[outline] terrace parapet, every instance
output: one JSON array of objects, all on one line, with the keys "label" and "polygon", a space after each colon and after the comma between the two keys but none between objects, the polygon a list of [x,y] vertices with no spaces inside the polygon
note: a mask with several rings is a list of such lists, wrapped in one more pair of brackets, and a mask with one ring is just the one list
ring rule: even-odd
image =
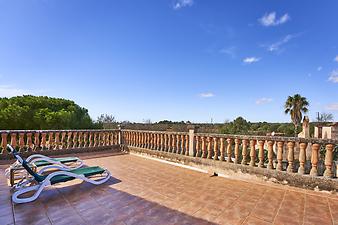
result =
[{"label": "terrace parapet", "polygon": [[[0,159],[5,159],[9,157],[8,153],[6,149],[7,144],[11,144],[15,148],[21,153],[25,153],[27,155],[45,151],[57,153],[61,151],[65,153],[74,151],[74,149],[78,149],[79,151],[84,150],[92,149],[100,147],[105,148],[112,146],[119,145],[119,137],[121,130],[113,129],[115,130],[0,130],[1,138],[0,155]],[[103,137],[106,139],[101,139]]]},{"label": "terrace parapet", "polygon": [[[139,147],[149,149],[156,151],[163,151],[181,155],[188,155],[195,158],[202,158],[219,161],[226,161],[226,163],[239,164],[270,170],[282,171],[286,173],[303,175],[308,174],[311,176],[323,176],[327,178],[332,178],[336,177],[336,168],[334,159],[337,158],[338,150],[338,140],[310,138],[286,137],[262,136],[240,135],[197,133],[193,130],[189,132],[148,131],[140,130],[122,130],[122,136],[123,140],[127,140],[125,144],[132,147]],[[145,136],[151,136],[151,139],[145,139],[145,143],[139,144],[137,140],[129,141],[128,137],[133,136]],[[193,154],[187,154],[190,145],[193,147]],[[306,156],[308,146],[311,150],[308,161]],[[323,172],[318,172],[319,164],[322,163]],[[188,137],[192,132],[193,138]],[[149,143],[156,143],[155,147]]]}]

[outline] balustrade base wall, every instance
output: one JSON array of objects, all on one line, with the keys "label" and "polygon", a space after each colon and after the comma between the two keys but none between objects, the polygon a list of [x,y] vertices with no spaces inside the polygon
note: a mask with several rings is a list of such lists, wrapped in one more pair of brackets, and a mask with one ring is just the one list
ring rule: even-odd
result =
[{"label": "balustrade base wall", "polygon": [[190,157],[188,156],[172,153],[171,152],[155,151],[149,149],[129,146],[124,146],[124,149],[132,153],[159,159],[197,168],[203,170],[207,171],[212,174],[214,173],[226,175],[233,179],[249,180],[253,181],[262,182],[270,181],[270,182],[293,186],[312,190],[317,189],[336,192],[338,191],[338,179],[332,179],[320,176],[301,175],[296,173],[287,173],[286,171],[270,170],[263,168],[247,166],[239,164],[227,163],[223,161],[212,160],[205,158]]}]

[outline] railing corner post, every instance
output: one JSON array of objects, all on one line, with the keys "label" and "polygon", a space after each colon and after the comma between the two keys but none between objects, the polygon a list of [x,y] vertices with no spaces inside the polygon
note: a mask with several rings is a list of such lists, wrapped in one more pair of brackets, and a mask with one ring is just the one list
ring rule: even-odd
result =
[{"label": "railing corner post", "polygon": [[189,132],[189,156],[194,156],[195,146],[195,134],[197,130],[197,127],[193,126],[188,126]]},{"label": "railing corner post", "polygon": [[123,129],[122,125],[118,125],[118,145],[122,145],[123,143],[122,137],[123,139],[122,132],[122,127]]}]

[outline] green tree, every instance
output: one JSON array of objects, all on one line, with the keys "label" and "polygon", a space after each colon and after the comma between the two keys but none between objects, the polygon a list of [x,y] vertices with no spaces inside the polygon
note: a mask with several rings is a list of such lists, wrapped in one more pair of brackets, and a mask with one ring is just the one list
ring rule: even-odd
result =
[{"label": "green tree", "polygon": [[324,113],[320,113],[316,119],[317,119],[317,122],[328,122],[333,121],[334,118],[332,113],[328,113],[322,112]]},{"label": "green tree", "polygon": [[308,112],[308,109],[309,103],[306,98],[298,94],[293,95],[295,96],[288,96],[287,100],[286,100],[284,108],[285,110],[285,114],[290,114],[291,119],[293,124],[294,124],[294,134],[296,137],[297,133],[297,128],[301,122],[302,118],[302,114]]},{"label": "green tree", "polygon": [[0,129],[75,129],[98,128],[100,127],[92,121],[88,113],[88,110],[79,106],[72,101],[60,98],[54,98],[43,96],[35,96],[27,95],[25,96],[20,96],[9,98],[0,98]]}]

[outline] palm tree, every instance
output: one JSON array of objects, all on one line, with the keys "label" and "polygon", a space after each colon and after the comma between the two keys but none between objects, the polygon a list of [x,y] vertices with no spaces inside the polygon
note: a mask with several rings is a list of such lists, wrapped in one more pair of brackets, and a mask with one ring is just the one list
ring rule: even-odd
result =
[{"label": "palm tree", "polygon": [[287,100],[286,100],[284,108],[285,108],[285,114],[290,114],[291,118],[292,121],[295,127],[294,133],[295,131],[295,138],[297,135],[297,128],[301,122],[302,118],[302,113],[304,113],[308,112],[308,109],[309,103],[305,97],[303,97],[299,94],[295,94],[294,96],[288,96]]}]

